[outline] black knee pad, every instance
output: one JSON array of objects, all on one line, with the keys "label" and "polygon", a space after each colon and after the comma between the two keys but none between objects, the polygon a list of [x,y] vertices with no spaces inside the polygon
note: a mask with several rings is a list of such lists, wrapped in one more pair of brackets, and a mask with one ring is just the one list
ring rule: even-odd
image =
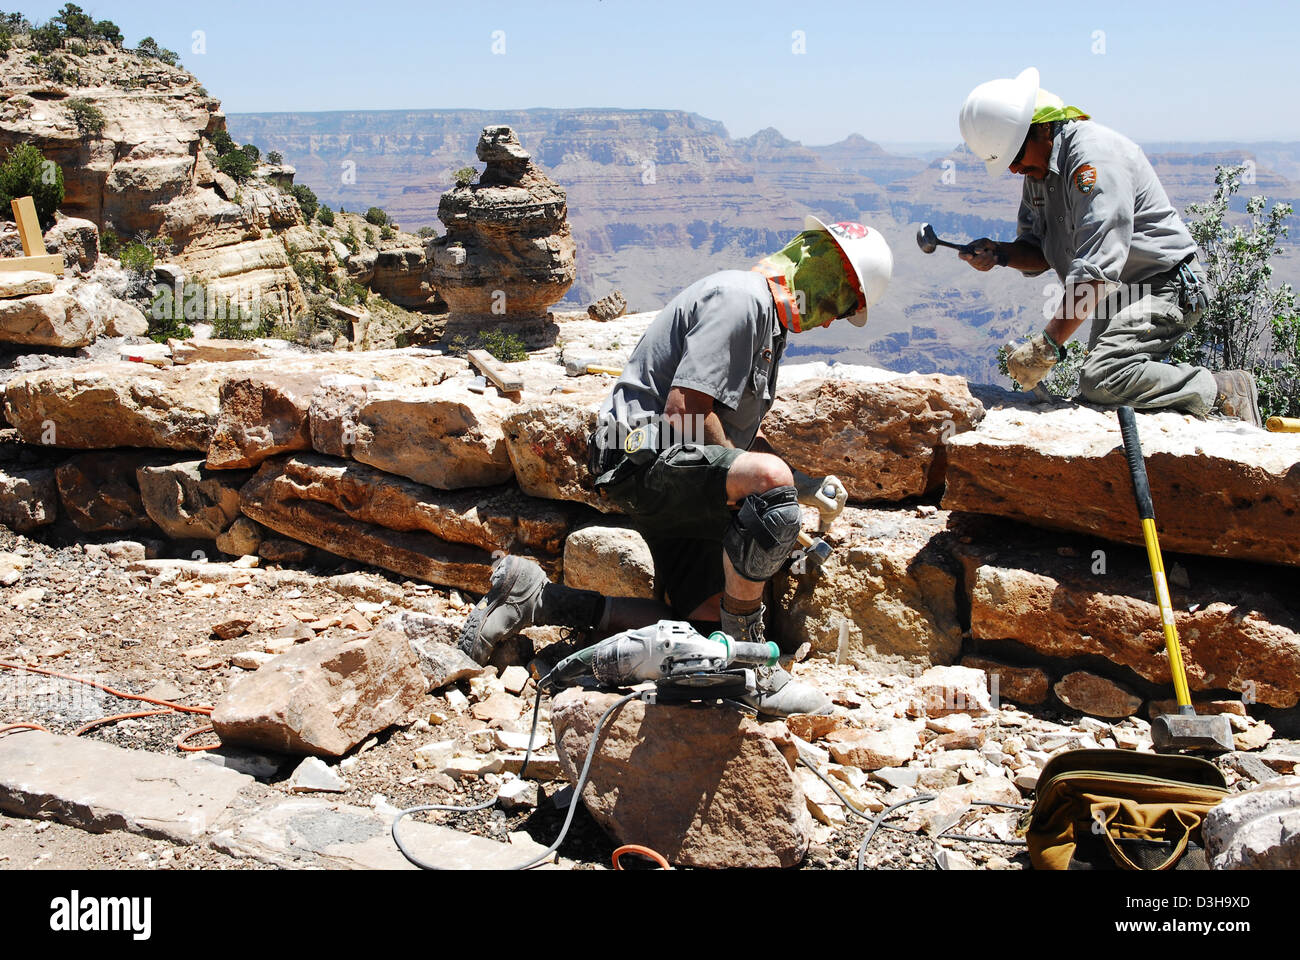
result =
[{"label": "black knee pad", "polygon": [[801,514],[795,486],[780,486],[763,494],[746,497],[724,535],[723,546],[737,573],[749,581],[762,582],[772,577],[789,557],[797,542],[801,521]]}]

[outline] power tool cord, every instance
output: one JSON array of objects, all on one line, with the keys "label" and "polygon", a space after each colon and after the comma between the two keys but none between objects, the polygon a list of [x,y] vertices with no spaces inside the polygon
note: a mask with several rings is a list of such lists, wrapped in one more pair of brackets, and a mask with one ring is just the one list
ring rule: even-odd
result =
[{"label": "power tool cord", "polygon": [[[653,692],[634,692],[624,696],[611,705],[596,724],[582,769],[573,787],[573,793],[561,831],[552,845],[545,851],[527,862],[510,868],[512,870],[525,870],[546,861],[562,844],[571,826],[572,820],[581,801],[581,794],[591,767],[603,727],[614,713],[631,700],[653,696]],[[400,811],[392,824],[391,832],[394,842],[408,861],[424,870],[438,870],[442,869],[419,859],[403,843],[397,832],[398,825],[403,818],[414,813],[428,811],[461,812],[473,812],[485,809],[495,804],[500,792],[489,800],[473,806],[436,805],[421,805]],[[535,701],[532,728],[528,747],[520,773],[521,779],[527,767],[532,750],[537,724],[542,690],[540,683]]]},{"label": "power tool cord", "polygon": [[[850,812],[872,824],[859,849],[858,870],[864,869],[865,850],[878,829],[885,829],[916,835],[916,831],[912,831],[884,822],[887,816],[895,810],[910,803],[925,802],[935,799],[935,794],[922,794],[892,805],[874,816],[858,809],[836,786],[829,777],[816,767],[800,751],[799,762],[825,783]],[[941,832],[934,836],[932,840],[949,839],[961,841],[1019,846],[1026,845],[1024,840],[1007,840]],[[988,801],[971,801],[971,805],[1026,811],[1031,808],[1025,805]]]}]

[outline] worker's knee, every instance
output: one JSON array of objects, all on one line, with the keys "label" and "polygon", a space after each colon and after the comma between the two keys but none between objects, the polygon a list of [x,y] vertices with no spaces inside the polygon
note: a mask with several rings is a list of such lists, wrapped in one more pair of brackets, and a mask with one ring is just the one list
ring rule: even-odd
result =
[{"label": "worker's knee", "polygon": [[735,502],[749,495],[762,494],[775,489],[793,485],[793,475],[788,465],[778,457],[770,454],[746,453],[738,457],[729,470],[727,480],[728,501]]},{"label": "worker's knee", "polygon": [[746,496],[723,537],[723,547],[737,574],[750,581],[763,582],[773,576],[789,556],[796,543],[800,529],[801,512],[793,485],[783,485],[763,493]]},{"label": "worker's knee", "polygon": [[1122,374],[1123,365],[1099,363],[1086,361],[1079,371],[1079,394],[1085,401],[1105,405],[1123,404],[1127,400],[1123,395],[1123,384],[1125,380]]}]

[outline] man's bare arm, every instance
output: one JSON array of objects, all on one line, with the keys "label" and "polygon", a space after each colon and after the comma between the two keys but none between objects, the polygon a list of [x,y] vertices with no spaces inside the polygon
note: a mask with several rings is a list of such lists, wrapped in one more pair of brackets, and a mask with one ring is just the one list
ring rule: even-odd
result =
[{"label": "man's bare arm", "polygon": [[1074,285],[1066,290],[1061,303],[1053,319],[1046,328],[1046,333],[1057,344],[1063,346],[1081,325],[1094,314],[1098,306],[1105,297],[1107,286],[1104,281],[1094,281]]},{"label": "man's bare arm", "polygon": [[1040,247],[1026,240],[1019,240],[1012,242],[999,242],[984,238],[973,243],[974,253],[960,253],[959,257],[981,272],[987,271],[997,264],[997,255],[1000,250],[1007,258],[1007,266],[1029,274],[1041,273],[1049,268]]},{"label": "man's bare arm", "polygon": [[730,447],[734,446],[727,437],[721,422],[714,409],[714,398],[705,393],[685,388],[673,387],[670,391],[665,406],[664,421],[682,436],[690,437],[695,442]]}]

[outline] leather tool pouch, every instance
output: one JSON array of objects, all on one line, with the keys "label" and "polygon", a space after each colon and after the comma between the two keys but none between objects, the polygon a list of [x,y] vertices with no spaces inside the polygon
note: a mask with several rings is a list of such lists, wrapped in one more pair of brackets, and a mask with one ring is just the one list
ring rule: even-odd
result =
[{"label": "leather tool pouch", "polygon": [[1029,855],[1036,870],[1169,870],[1208,869],[1200,832],[1205,815],[1229,795],[1223,775],[1212,763],[1194,757],[1138,753],[1122,750],[1077,750],[1054,756],[1042,771],[1026,834]]}]

